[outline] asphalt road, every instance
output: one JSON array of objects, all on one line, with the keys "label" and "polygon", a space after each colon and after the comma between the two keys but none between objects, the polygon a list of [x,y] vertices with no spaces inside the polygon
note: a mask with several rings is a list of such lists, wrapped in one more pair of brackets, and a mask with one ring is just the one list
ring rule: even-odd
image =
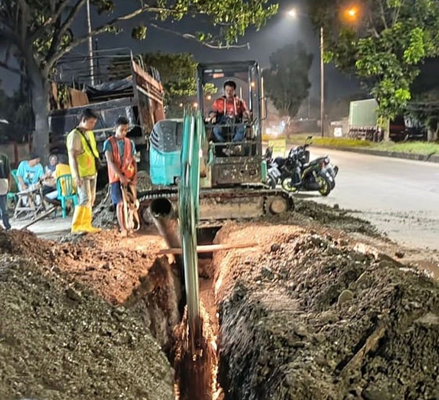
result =
[{"label": "asphalt road", "polygon": [[[366,155],[362,154],[313,148],[312,158],[325,154],[329,155],[333,163],[339,166],[340,170],[336,180],[336,189],[326,198],[316,195],[311,195],[313,200],[330,205],[338,204],[342,208],[352,210],[361,217],[370,221],[380,230],[386,233],[391,239],[409,247],[424,248],[439,250],[439,164],[413,161]],[[311,193],[301,195],[308,197]]]}]

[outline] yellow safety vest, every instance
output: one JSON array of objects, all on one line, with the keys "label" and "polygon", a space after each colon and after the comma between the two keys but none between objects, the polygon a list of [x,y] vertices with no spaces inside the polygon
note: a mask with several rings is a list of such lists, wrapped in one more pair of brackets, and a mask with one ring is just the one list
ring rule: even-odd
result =
[{"label": "yellow safety vest", "polygon": [[[92,176],[96,175],[97,171],[96,172],[95,156],[99,155],[94,134],[92,131],[88,131],[81,135],[78,131],[77,134],[79,135],[83,152],[77,156],[78,170],[80,177],[85,177]],[[67,143],[73,140],[73,136],[77,130],[75,127],[68,135],[67,139]],[[91,150],[84,136],[86,136],[91,146]],[[93,155],[92,150],[94,153]]]}]

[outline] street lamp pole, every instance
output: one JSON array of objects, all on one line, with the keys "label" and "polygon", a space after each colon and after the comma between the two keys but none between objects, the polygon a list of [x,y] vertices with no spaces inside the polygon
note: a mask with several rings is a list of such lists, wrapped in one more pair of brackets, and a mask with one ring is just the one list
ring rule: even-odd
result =
[{"label": "street lamp pole", "polygon": [[90,0],[87,0],[86,8],[87,12],[87,22],[88,36],[89,34],[88,41],[89,61],[90,71],[91,81],[91,85],[94,85],[95,83],[94,60],[93,62],[93,39],[91,35],[92,29],[91,19]]},{"label": "street lamp pole", "polygon": [[[320,121],[321,119],[321,136],[324,137],[325,129],[325,77],[324,54],[324,29],[322,25],[320,28],[320,62],[321,94]],[[354,6],[344,11],[345,19],[352,23],[358,20],[360,10]],[[299,15],[307,15],[303,13],[299,14],[297,10],[293,8],[288,13],[289,16],[296,19]]]},{"label": "street lamp pole", "polygon": [[323,25],[320,29],[320,60],[321,88],[321,105],[320,109],[321,131],[321,137],[324,137],[325,127],[325,122],[324,124],[325,118],[325,79],[324,56],[324,30]]}]

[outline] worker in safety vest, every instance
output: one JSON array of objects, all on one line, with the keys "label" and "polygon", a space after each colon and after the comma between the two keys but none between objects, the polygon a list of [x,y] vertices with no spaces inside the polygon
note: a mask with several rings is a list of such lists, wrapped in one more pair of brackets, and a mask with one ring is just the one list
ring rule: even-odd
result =
[{"label": "worker in safety vest", "polygon": [[86,109],[81,113],[79,125],[68,134],[67,141],[67,147],[69,158],[69,162],[73,178],[75,182],[79,199],[78,204],[75,208],[72,224],[71,233],[97,233],[101,230],[92,226],[92,207],[95,201],[96,194],[97,169],[96,165],[99,155],[93,130],[97,121],[97,115],[90,109]]},{"label": "worker in safety vest", "polygon": [[137,166],[135,158],[136,150],[134,142],[126,137],[130,129],[128,118],[120,117],[116,120],[115,135],[105,141],[104,146],[104,150],[107,161],[109,181],[111,188],[110,190],[112,202],[116,207],[117,217],[122,237],[126,237],[128,232],[125,222],[124,205],[124,200],[122,191],[122,187],[132,192],[136,198],[137,172]]}]

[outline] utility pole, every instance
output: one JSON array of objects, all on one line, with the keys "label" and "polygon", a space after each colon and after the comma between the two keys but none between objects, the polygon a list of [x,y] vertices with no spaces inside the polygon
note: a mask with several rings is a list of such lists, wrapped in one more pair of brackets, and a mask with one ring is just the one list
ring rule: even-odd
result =
[{"label": "utility pole", "polygon": [[321,111],[320,115],[321,123],[321,137],[324,137],[325,126],[324,122],[325,118],[325,79],[324,56],[324,30],[323,25],[320,29],[320,46],[321,78]]},{"label": "utility pole", "polygon": [[88,36],[89,34],[88,41],[89,62],[90,68],[90,77],[91,85],[95,85],[95,79],[93,55],[93,39],[91,35],[92,29],[91,19],[90,0],[87,0],[87,20]]}]

